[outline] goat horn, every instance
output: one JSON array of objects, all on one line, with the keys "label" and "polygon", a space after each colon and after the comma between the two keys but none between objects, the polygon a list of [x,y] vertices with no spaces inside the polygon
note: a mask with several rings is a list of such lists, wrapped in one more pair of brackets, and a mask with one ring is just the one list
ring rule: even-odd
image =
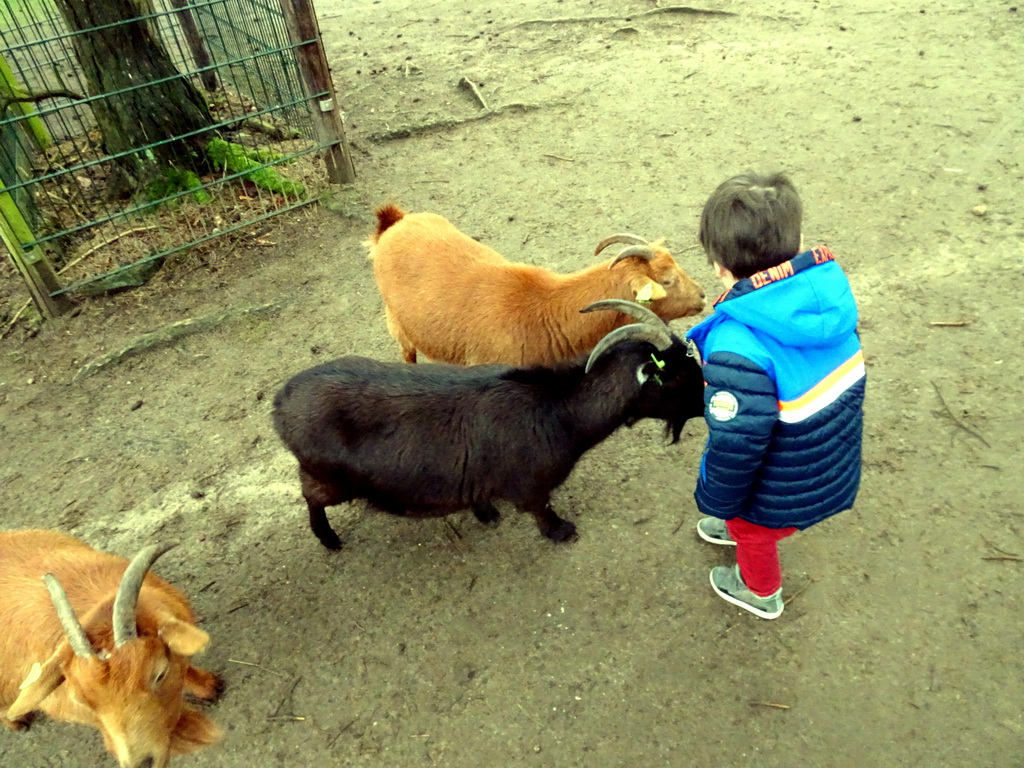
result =
[{"label": "goat horn", "polygon": [[650,246],[644,245],[634,245],[626,248],[619,252],[609,265],[609,270],[622,261],[629,258],[636,257],[642,258],[646,261],[651,261],[656,255],[654,251]]},{"label": "goat horn", "polygon": [[595,252],[595,256],[597,255],[609,245],[616,243],[621,243],[629,245],[647,245],[648,241],[641,237],[633,234],[625,233],[618,233],[605,238],[597,245]]},{"label": "goat horn", "polygon": [[118,587],[114,602],[112,618],[115,647],[119,647],[137,636],[136,615],[137,602],[145,575],[157,558],[176,545],[172,543],[165,545],[150,545],[138,553],[128,565]]},{"label": "goat horn", "polygon": [[663,319],[647,307],[624,299],[605,299],[594,302],[580,310],[581,313],[603,310],[614,310],[630,316],[637,320],[650,324],[657,328],[668,327]]},{"label": "goat horn", "polygon": [[604,336],[591,353],[585,366],[585,373],[589,373],[596,360],[613,345],[626,340],[635,340],[646,341],[654,345],[659,351],[663,351],[672,345],[672,338],[667,327],[658,328],[642,323],[636,323],[617,328]]},{"label": "goat horn", "polygon": [[54,574],[48,573],[43,576],[44,582],[52,601],[62,628],[71,647],[76,656],[83,658],[90,658],[96,655],[94,650],[73,610],[62,586]]}]

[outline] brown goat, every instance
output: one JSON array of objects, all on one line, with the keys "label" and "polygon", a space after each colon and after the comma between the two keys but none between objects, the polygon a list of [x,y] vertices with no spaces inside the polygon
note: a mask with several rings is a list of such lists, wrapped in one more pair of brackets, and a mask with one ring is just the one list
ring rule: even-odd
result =
[{"label": "brown goat", "polygon": [[191,666],[190,657],[207,646],[209,635],[197,627],[187,597],[169,583],[146,571],[167,547],[148,546],[131,561],[97,551],[73,537],[51,531],[31,530],[0,533],[0,706],[0,721],[14,729],[26,728],[32,713],[39,710],[58,720],[83,723],[101,730],[107,750],[116,757],[121,768],[164,768],[173,754],[195,751],[220,739],[220,729],[203,713],[184,702],[184,692],[205,700],[217,699],[223,684],[214,673]]},{"label": "brown goat", "polygon": [[559,274],[537,266],[509,262],[496,252],[461,232],[444,217],[431,213],[408,214],[392,204],[377,209],[378,228],[367,242],[379,290],[384,302],[388,330],[400,346],[405,362],[416,362],[418,352],[434,360],[465,365],[499,362],[519,366],[548,365],[586,353],[612,329],[634,321],[620,313],[579,314],[582,307],[603,299],[641,301],[665,321],[700,313],[704,305],[704,292],[676,263],[667,249],[656,243],[650,244],[635,235],[614,235],[599,243],[595,255],[614,242],[631,244],[615,258],[572,274]]}]

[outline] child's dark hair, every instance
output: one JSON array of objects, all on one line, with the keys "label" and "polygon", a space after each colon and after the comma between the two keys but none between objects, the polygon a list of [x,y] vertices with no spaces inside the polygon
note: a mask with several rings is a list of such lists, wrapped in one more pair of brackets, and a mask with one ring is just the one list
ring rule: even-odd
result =
[{"label": "child's dark hair", "polygon": [[762,174],[751,171],[731,178],[720,184],[705,205],[701,218],[699,238],[711,263],[719,263],[740,279],[785,262],[800,251],[802,204],[794,186],[787,176],[780,172]]}]

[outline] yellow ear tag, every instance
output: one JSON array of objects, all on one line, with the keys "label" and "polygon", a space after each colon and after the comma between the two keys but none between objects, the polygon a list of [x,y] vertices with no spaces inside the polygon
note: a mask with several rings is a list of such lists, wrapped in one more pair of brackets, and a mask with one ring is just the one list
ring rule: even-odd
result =
[{"label": "yellow ear tag", "polygon": [[[665,361],[658,359],[654,353],[652,353],[651,358],[653,362],[659,371],[664,369],[665,365]],[[663,382],[658,374],[654,374],[651,378],[656,381],[659,385],[663,385]]]},{"label": "yellow ear tag", "polygon": [[654,287],[654,283],[648,282],[636,293],[636,300],[639,302],[648,302],[652,300],[652,298]]},{"label": "yellow ear tag", "polygon": [[35,662],[32,666],[28,675],[19,687],[19,690],[25,690],[40,679],[42,670],[41,664],[39,662]]}]

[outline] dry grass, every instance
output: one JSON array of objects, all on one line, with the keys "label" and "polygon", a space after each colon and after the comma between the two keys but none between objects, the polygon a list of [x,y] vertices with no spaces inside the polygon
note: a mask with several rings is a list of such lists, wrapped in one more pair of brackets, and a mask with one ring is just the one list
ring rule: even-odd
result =
[{"label": "dry grass", "polygon": [[[275,218],[263,218],[300,201],[296,198],[268,191],[247,180],[220,181],[213,174],[202,178],[212,199],[199,203],[189,194],[141,213],[128,213],[130,200],[110,200],[110,163],[100,162],[79,171],[61,170],[104,158],[98,134],[92,132],[57,144],[38,159],[37,173],[43,176],[57,174],[31,187],[39,214],[41,232],[72,230],[87,221],[114,218],[61,236],[55,243],[54,265],[63,286],[74,285],[160,253],[188,246],[167,257],[162,270],[190,272],[198,268],[209,268],[237,251],[240,242],[259,246],[274,229]],[[313,144],[305,139],[278,140],[267,134],[289,129],[280,123],[250,123],[244,116],[255,108],[235,95],[225,95],[213,105],[216,120],[236,118],[241,129],[223,137],[251,148],[269,149],[285,157],[308,150]],[[34,310],[22,310],[29,294],[10,259],[1,259],[0,264],[0,337],[6,334],[12,321],[32,321]],[[306,199],[315,198],[328,184],[318,153],[311,153],[274,167],[286,178],[306,185]]]}]

